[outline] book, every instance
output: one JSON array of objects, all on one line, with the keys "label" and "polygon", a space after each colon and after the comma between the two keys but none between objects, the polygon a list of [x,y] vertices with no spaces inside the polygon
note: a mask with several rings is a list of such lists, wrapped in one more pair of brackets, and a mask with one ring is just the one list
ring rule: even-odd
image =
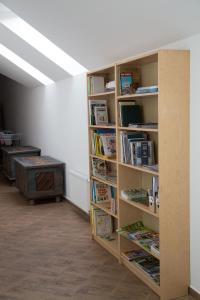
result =
[{"label": "book", "polygon": [[129,261],[135,260],[135,259],[139,258],[143,258],[149,256],[149,254],[143,250],[133,250],[129,251],[123,252],[120,254],[126,259]]},{"label": "book", "polygon": [[100,107],[103,108],[107,107],[107,100],[89,100],[89,113],[90,121],[90,125],[96,125],[95,110],[96,107]]},{"label": "book", "polygon": [[114,158],[116,155],[116,135],[114,130],[110,130],[106,129],[107,130],[97,129],[99,130],[94,130],[92,133],[92,154],[98,156],[108,158]]},{"label": "book", "polygon": [[105,89],[105,81],[103,76],[91,76],[89,77],[88,78],[88,94],[90,95],[94,94],[103,93]]},{"label": "book", "polygon": [[92,183],[92,202],[97,203],[107,202],[111,201],[111,187],[103,183],[99,182],[93,180]]},{"label": "book", "polygon": [[94,225],[95,231],[95,235],[104,238],[109,236],[112,235],[113,229],[112,219],[111,216],[106,213],[100,209],[94,209],[93,211]]},{"label": "book", "polygon": [[158,86],[156,85],[154,86],[140,87],[137,88],[136,93],[136,94],[149,93],[154,93],[158,92]]},{"label": "book", "polygon": [[100,137],[102,141],[103,149],[103,155],[107,157],[107,158],[111,158],[116,156],[116,138],[115,134],[102,134]]},{"label": "book", "polygon": [[137,123],[142,123],[143,121],[142,107],[139,105],[135,105],[137,104],[132,105],[128,104],[129,105],[120,105],[120,125],[123,127],[127,127],[130,125],[128,124]]},{"label": "book", "polygon": [[133,74],[129,72],[130,73],[126,72],[128,73],[120,73],[120,83],[121,91],[121,95],[129,94],[133,93]]},{"label": "book", "polygon": [[140,78],[140,74],[139,69],[135,68],[130,72],[121,72],[119,75],[119,79],[120,87],[119,85],[120,90],[120,94],[122,95],[131,94],[135,92],[139,84]]},{"label": "book", "polygon": [[98,125],[107,125],[108,123],[108,113],[107,106],[95,106],[94,108],[95,124]]}]

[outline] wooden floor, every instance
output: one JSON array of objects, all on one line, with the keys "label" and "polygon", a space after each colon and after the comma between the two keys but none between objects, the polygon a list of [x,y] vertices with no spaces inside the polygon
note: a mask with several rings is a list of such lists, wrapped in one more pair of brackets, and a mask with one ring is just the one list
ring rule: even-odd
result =
[{"label": "wooden floor", "polygon": [[[111,300],[155,300],[159,298],[124,267],[118,264],[117,260],[108,253],[95,242],[91,240],[89,224],[80,216],[75,208],[66,202],[60,203],[56,203],[50,202],[33,206],[29,206],[26,200],[20,195],[15,187],[11,187],[5,180],[0,180],[0,299],[7,300]],[[182,299],[192,299],[190,296]]]}]

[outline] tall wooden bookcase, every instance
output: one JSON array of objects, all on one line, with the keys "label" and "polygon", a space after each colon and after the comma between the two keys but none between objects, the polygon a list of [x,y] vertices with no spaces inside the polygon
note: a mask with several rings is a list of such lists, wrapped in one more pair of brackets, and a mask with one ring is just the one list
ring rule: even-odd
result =
[{"label": "tall wooden bookcase", "polygon": [[[160,262],[160,285],[156,284],[149,276],[135,265],[124,258],[121,253],[141,246],[116,233],[115,240],[109,241],[93,234],[93,238],[112,254],[131,271],[143,281],[164,300],[171,299],[187,295],[189,283],[189,51],[183,50],[160,50],[121,61],[101,69],[89,72],[87,76],[98,75],[105,76],[116,82],[115,91],[92,95],[88,95],[88,99],[107,99],[112,124],[101,128],[112,128],[116,130],[117,148],[117,157],[110,162],[116,165],[117,175],[116,183],[104,182],[117,188],[117,202],[118,210],[117,215],[112,214],[109,208],[102,205],[91,203],[91,207],[99,207],[115,219],[116,228],[142,220],[144,224],[159,233],[160,243],[160,254],[158,258]],[[120,162],[120,133],[122,131],[146,131],[155,144],[155,158],[159,166],[159,171],[153,171],[143,167],[138,167]],[[159,176],[159,195],[160,203],[159,214],[153,212],[146,206],[133,202],[125,201],[120,198],[121,189],[148,187],[152,176]],[[130,101],[135,100],[137,104],[142,105],[145,122],[158,122],[158,129],[121,128],[119,121],[119,101]],[[159,89],[157,93],[120,95],[119,82],[119,73],[132,70],[134,68],[139,68],[141,75],[141,82],[142,86],[157,85]],[[89,148],[91,152],[91,131],[102,126],[93,126],[89,124]],[[90,153],[90,162],[95,157]],[[94,178],[91,169],[91,178]]]}]

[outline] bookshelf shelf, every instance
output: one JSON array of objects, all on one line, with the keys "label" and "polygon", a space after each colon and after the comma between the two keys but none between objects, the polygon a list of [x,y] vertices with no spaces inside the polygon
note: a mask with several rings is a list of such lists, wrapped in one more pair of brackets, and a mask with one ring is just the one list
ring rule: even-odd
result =
[{"label": "bookshelf shelf", "polygon": [[159,176],[159,172],[156,172],[151,170],[146,167],[138,167],[130,164],[126,164],[121,162],[118,162],[119,165],[129,168],[134,169],[138,171],[139,171],[150,174],[157,176]]},{"label": "bookshelf shelf", "polygon": [[[189,277],[189,167],[189,56],[189,50],[169,50],[161,49],[117,62],[115,64],[87,73],[89,92],[99,90],[93,84],[102,80],[94,77],[102,76],[105,84],[115,81],[115,92],[88,94],[88,117],[89,151],[91,187],[93,187],[93,180],[110,186],[112,191],[116,192],[117,216],[112,214],[106,204],[92,203],[94,190],[90,189],[90,196],[93,238],[154,291],[159,295],[161,300],[168,300],[188,295]],[[95,225],[94,209],[107,219],[112,218],[113,233],[127,225],[131,225],[141,221],[144,226],[157,233],[154,242],[159,238],[159,246],[155,243],[155,247],[159,247],[160,255],[159,257],[142,246],[139,242],[128,239],[119,232],[114,241],[109,241],[95,234],[97,223]],[[160,272],[160,286],[144,271],[135,263],[127,260],[121,253],[139,249],[143,249],[159,261]],[[99,132],[94,130],[99,129],[114,129],[116,136],[116,159],[108,159],[99,157],[92,154],[94,149],[99,138],[104,141]],[[94,161],[99,158],[103,160],[102,165],[107,165],[112,169],[116,170],[116,183],[93,176]],[[152,192],[152,198],[149,197],[150,204],[154,203],[156,214],[146,206],[140,203],[121,199],[120,192],[128,193],[130,189],[140,197],[145,191]],[[133,94],[121,95],[121,90],[131,92],[132,86],[121,85],[124,80],[135,82],[139,87],[158,86],[160,91],[156,93]],[[97,110],[104,111],[106,109],[93,109],[92,105],[106,105],[108,113],[108,125],[102,126],[90,125],[90,120],[96,119]],[[122,162],[121,157],[126,161],[140,162],[136,149],[140,153],[143,162],[156,163],[160,166],[158,171],[142,166],[138,166]],[[160,128],[139,128],[127,127],[133,116],[132,111],[139,123],[158,123]],[[153,195],[153,184],[160,186]],[[151,143],[134,143],[140,139]],[[146,150],[149,154],[152,150],[154,155],[145,154]],[[178,256],[173,254],[178,248]]]},{"label": "bookshelf shelf", "polygon": [[90,154],[90,157],[93,158],[101,159],[102,160],[113,163],[117,163],[116,159],[111,159],[100,156],[98,156]]},{"label": "bookshelf shelf", "polygon": [[94,207],[102,209],[104,211],[115,218],[118,219],[118,216],[112,213],[110,208],[110,204],[109,203],[99,204],[92,202],[91,203]]},{"label": "bookshelf shelf", "polygon": [[159,215],[156,213],[153,212],[149,209],[150,208],[142,204],[136,202],[123,199],[120,198],[119,200],[124,202],[142,211],[155,217],[155,218],[159,218]]},{"label": "bookshelf shelf", "polygon": [[157,93],[152,93],[136,94],[130,94],[118,96],[117,99],[121,101],[122,100],[127,100],[127,99],[129,100],[137,98],[141,98],[150,97],[158,96],[159,94],[159,92],[155,92]]},{"label": "bookshelf shelf", "polygon": [[106,92],[94,94],[88,95],[89,98],[93,98],[97,97],[106,96],[115,95],[115,91],[109,91],[111,92]]},{"label": "bookshelf shelf", "polygon": [[134,263],[127,260],[122,256],[121,255],[121,259],[124,265],[139,278],[149,286],[155,293],[159,295],[161,294],[160,287],[157,283],[153,281],[148,274],[141,269]]},{"label": "bookshelf shelf", "polygon": [[118,127],[118,130],[128,131],[132,131],[147,132],[158,132],[158,129],[152,128],[140,128],[126,127]]},{"label": "bookshelf shelf", "polygon": [[98,181],[113,187],[116,188],[117,188],[117,184],[114,183],[108,180],[106,180],[93,176],[91,176],[91,179]]},{"label": "bookshelf shelf", "polygon": [[116,234],[113,234],[113,235],[115,238],[115,240],[111,241],[109,241],[105,239],[95,235],[93,236],[94,240],[95,240],[103,247],[114,256],[118,259],[119,259],[118,244],[118,238]]},{"label": "bookshelf shelf", "polygon": [[124,235],[126,234],[120,234],[119,232],[119,235],[126,239],[140,248],[144,250],[151,255],[157,259],[160,260],[160,257],[156,255],[149,250],[147,249],[143,246],[137,241],[129,239],[128,236]]},{"label": "bookshelf shelf", "polygon": [[97,128],[102,129],[116,129],[116,126],[114,125],[90,125],[90,128],[93,129],[99,129]]}]

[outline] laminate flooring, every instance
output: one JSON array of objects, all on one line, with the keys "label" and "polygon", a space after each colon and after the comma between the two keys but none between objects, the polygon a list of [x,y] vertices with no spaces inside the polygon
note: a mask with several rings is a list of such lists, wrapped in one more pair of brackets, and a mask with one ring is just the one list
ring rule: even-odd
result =
[{"label": "laminate flooring", "polygon": [[[155,300],[160,299],[152,291],[123,266],[119,264],[117,260],[99,245],[91,239],[89,223],[79,213],[79,211],[66,201],[59,203],[48,201],[45,203],[30,206],[24,197],[19,193],[17,189],[9,184],[5,179],[0,179],[0,300],[7,300],[115,300]],[[192,297],[185,297],[184,300],[188,299],[192,299]]]}]

